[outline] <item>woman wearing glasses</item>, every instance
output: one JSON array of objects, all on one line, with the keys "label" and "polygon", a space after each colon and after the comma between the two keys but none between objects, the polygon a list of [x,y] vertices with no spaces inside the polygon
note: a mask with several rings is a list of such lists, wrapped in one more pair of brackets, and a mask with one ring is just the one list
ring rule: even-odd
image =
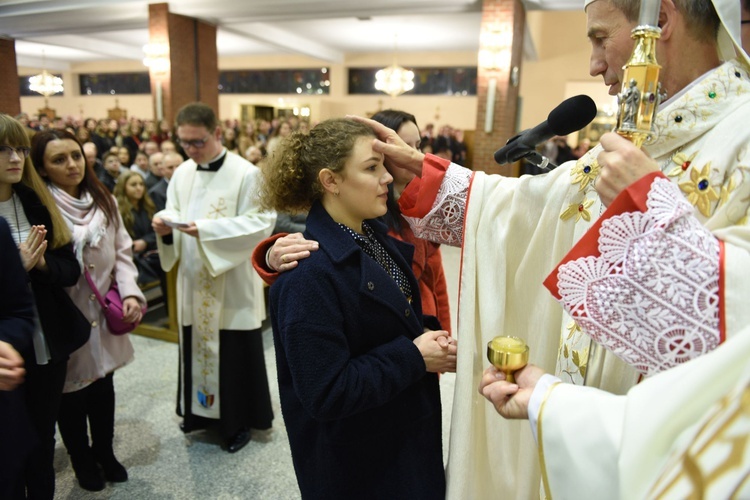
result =
[{"label": "woman wearing glasses", "polygon": [[62,395],[69,355],[88,340],[90,329],[88,322],[72,302],[64,288],[76,284],[81,273],[71,245],[71,234],[51,195],[30,162],[29,138],[22,124],[7,115],[0,113],[0,215],[8,222],[32,288],[41,327],[36,329],[32,350],[24,354],[27,375],[25,385],[28,412],[39,441],[32,453],[23,474],[18,479],[26,487],[29,498],[52,499],[54,494],[54,471],[53,467],[55,424]]},{"label": "woman wearing glasses", "polygon": [[[70,132],[52,130],[37,133],[32,140],[31,160],[37,171],[44,179],[72,234],[75,257],[102,294],[109,290],[113,278],[117,282],[123,302],[124,321],[132,323],[140,320],[145,299],[136,282],[137,271],[132,259],[132,241],[125,228],[114,198],[86,164],[82,146]],[[104,484],[99,465],[107,481],[120,482],[128,480],[127,471],[115,457],[113,449],[115,400],[113,372],[133,360],[133,348],[127,335],[111,335],[100,306],[85,276],[81,276],[67,292],[75,304],[84,314],[91,327],[90,339],[70,356],[58,421],[58,426],[80,486],[91,491],[103,490]],[[87,424],[91,434],[90,447]]]}]

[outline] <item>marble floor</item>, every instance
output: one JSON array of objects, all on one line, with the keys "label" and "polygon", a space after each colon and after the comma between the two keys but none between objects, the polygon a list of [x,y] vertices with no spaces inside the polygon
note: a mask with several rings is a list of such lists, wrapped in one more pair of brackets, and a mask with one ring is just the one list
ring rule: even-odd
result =
[{"label": "marble floor", "polygon": [[[109,483],[103,491],[94,493],[83,490],[78,486],[66,452],[58,437],[55,459],[57,478],[56,499],[215,499],[219,500],[242,499],[265,499],[272,500],[295,499],[300,497],[292,465],[287,436],[279,406],[274,351],[270,327],[264,331],[265,355],[275,415],[273,430],[266,433],[255,433],[250,443],[237,454],[229,454],[220,448],[218,435],[210,430],[183,435],[178,426],[180,419],[174,414],[178,356],[176,344],[138,336],[131,336],[136,352],[136,361],[115,373],[116,401],[116,423],[115,450],[118,457],[128,470],[129,482],[117,484]],[[459,249],[442,247],[455,330],[456,308],[458,289]],[[449,426],[455,376],[445,373],[440,382],[443,399],[444,455],[447,456]]]}]

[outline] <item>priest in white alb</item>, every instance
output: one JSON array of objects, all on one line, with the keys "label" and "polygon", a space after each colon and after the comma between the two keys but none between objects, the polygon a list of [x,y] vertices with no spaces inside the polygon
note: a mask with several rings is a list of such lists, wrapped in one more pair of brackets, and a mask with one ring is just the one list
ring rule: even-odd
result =
[{"label": "priest in white alb", "polygon": [[180,330],[180,378],[177,413],[183,417],[181,428],[185,433],[204,428],[217,421],[228,452],[233,453],[245,446],[251,437],[250,429],[270,429],[273,420],[260,325],[266,315],[262,283],[250,264],[249,257],[257,243],[270,235],[276,219],[276,213],[261,211],[257,201],[257,183],[260,177],[259,169],[241,157],[226,150],[221,143],[221,128],[213,110],[203,103],[192,103],[180,109],[176,118],[178,141],[190,158],[176,170],[169,184],[165,209],[155,214],[153,221],[162,267],[167,272],[177,264],[177,305]]}]

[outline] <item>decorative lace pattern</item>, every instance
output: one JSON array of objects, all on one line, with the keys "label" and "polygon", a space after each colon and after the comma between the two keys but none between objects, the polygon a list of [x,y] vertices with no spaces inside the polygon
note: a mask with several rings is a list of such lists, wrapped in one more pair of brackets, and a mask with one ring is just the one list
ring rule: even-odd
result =
[{"label": "decorative lace pattern", "polygon": [[463,231],[469,188],[473,172],[465,168],[451,164],[445,174],[432,208],[424,218],[404,217],[412,228],[415,236],[437,243],[455,246],[461,246],[463,239]]},{"label": "decorative lace pattern", "polygon": [[560,266],[558,277],[561,302],[571,316],[588,335],[641,372],[650,375],[677,365],[713,350],[719,343],[719,242],[693,215],[693,208],[676,187],[666,179],[656,178],[647,197],[647,213],[627,213],[613,217],[603,223],[599,238],[600,257],[585,257]]}]

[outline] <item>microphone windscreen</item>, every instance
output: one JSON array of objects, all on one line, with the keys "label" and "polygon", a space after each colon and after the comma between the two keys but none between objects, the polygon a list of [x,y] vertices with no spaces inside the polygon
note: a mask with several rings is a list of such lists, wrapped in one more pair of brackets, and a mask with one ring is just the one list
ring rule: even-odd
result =
[{"label": "microphone windscreen", "polygon": [[588,95],[579,95],[567,99],[550,112],[547,122],[551,130],[557,135],[564,136],[579,130],[583,128],[587,125],[596,117],[597,109],[595,102]]}]

